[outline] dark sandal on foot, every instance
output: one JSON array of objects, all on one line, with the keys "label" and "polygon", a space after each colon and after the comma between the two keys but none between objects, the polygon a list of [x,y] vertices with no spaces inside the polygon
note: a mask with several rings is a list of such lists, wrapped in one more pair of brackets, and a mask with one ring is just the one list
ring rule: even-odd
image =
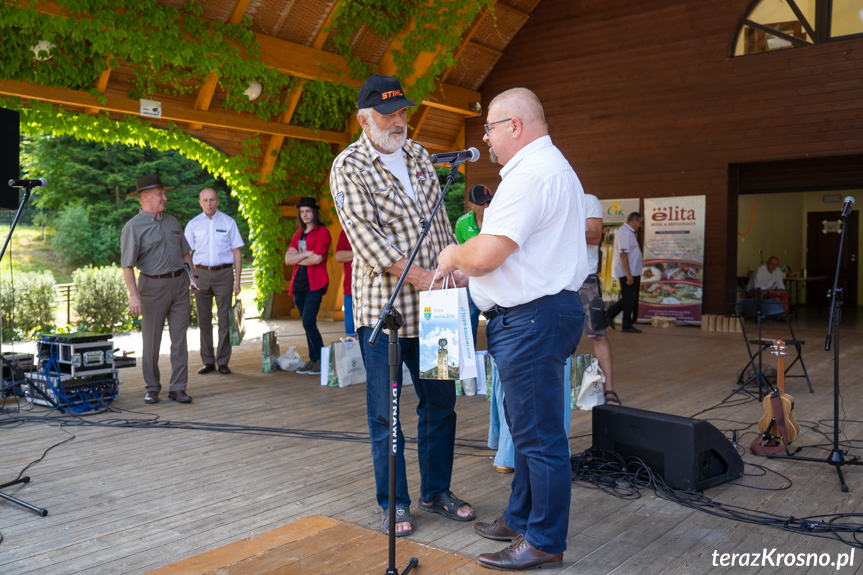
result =
[{"label": "dark sandal on foot", "polygon": [[463,522],[475,520],[476,515],[472,508],[469,516],[459,516],[458,509],[463,505],[471,506],[464,501],[458,498],[449,490],[440,493],[431,503],[425,503],[420,499],[418,503],[419,508],[428,512],[439,513],[450,519]]},{"label": "dark sandal on foot", "polygon": [[606,405],[618,406],[622,406],[622,403],[619,398],[615,391],[610,390],[606,390],[604,393],[604,397]]},{"label": "dark sandal on foot", "polygon": [[[401,537],[410,535],[413,530],[413,521],[408,507],[397,507],[395,517],[397,523],[406,522],[410,524],[410,529],[399,532],[397,528],[395,533],[396,537]],[[384,508],[382,516],[381,530],[385,535],[389,535],[388,525],[389,519],[389,510]]]}]

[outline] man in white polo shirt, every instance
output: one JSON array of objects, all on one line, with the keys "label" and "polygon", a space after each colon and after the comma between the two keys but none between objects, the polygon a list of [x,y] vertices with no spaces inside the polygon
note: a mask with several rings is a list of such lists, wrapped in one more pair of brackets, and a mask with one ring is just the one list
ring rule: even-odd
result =
[{"label": "man in white polo shirt", "polygon": [[[192,257],[198,277],[199,289],[196,295],[196,307],[200,332],[200,353],[203,364],[197,373],[204,374],[217,370],[224,375],[232,372],[228,366],[231,355],[229,332],[229,311],[232,305],[232,295],[239,294],[242,269],[241,248],[244,244],[234,219],[218,210],[219,200],[217,193],[213,189],[207,188],[200,192],[199,199],[203,212],[191,220],[185,228],[185,237],[194,252]],[[212,327],[212,306],[215,297],[217,307],[219,340],[218,351],[214,354]]]},{"label": "man in white polo shirt", "polygon": [[642,253],[636,237],[638,230],[643,226],[644,217],[638,212],[633,212],[627,217],[627,222],[618,229],[614,241],[612,264],[612,273],[618,278],[621,293],[620,299],[609,308],[608,315],[612,327],[614,327],[614,319],[622,310],[623,314],[622,323],[624,333],[643,333],[639,329],[634,327],[633,323],[636,319],[638,298],[642,268]]},{"label": "man in white polo shirt", "polygon": [[518,570],[560,565],[566,545],[572,475],[567,434],[564,425],[564,364],[575,350],[582,334],[584,311],[578,291],[588,274],[582,185],[571,166],[551,141],[541,102],[531,90],[516,87],[497,96],[489,103],[485,137],[492,161],[500,163],[502,182],[485,214],[481,233],[463,244],[446,246],[438,260],[442,275],[458,269],[470,276],[471,295],[488,320],[486,331],[490,354],[495,358],[505,395],[505,411],[515,448],[514,475],[507,510],[490,523],[478,522],[474,527],[481,536],[495,540],[513,540],[510,546],[496,553],[483,553],[477,559],[483,565],[498,570]]}]

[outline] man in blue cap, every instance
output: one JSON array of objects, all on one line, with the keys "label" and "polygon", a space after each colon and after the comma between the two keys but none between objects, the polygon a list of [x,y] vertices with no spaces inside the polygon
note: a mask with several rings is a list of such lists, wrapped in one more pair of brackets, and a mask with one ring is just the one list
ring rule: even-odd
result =
[{"label": "man in blue cap", "polygon": [[[353,248],[354,314],[367,374],[367,406],[378,504],[384,509],[381,530],[388,534],[389,487],[388,483],[391,413],[391,393],[387,344],[381,339],[373,346],[367,343],[383,308],[406,265],[408,254],[419,238],[424,222],[428,222],[442,190],[427,151],[419,144],[407,138],[407,108],[415,106],[405,95],[397,78],[374,74],[362,85],[357,102],[357,118],[364,134],[337,157],[331,168],[330,187],[341,224]],[[428,235],[406,277],[406,282],[394,304],[405,320],[398,337],[401,349],[400,363],[407,365],[419,400],[417,440],[421,480],[419,508],[462,522],[475,519],[473,508],[450,492],[456,422],[454,385],[419,378],[419,292],[432,286],[437,253],[456,240],[444,210],[440,210],[430,224]],[[413,527],[405,468],[403,433],[398,429],[395,530],[397,537],[411,534]],[[458,274],[457,283],[466,286],[466,276]],[[438,278],[433,287],[441,288],[442,278]]]}]

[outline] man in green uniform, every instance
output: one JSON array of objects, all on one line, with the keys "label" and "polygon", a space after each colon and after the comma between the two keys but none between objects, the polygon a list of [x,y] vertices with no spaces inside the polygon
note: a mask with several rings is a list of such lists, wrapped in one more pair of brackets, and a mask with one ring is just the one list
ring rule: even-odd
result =
[{"label": "man in green uniform", "polygon": [[[158,403],[161,386],[158,362],[163,327],[167,317],[171,342],[171,374],[168,397],[181,403],[190,403],[193,399],[186,394],[188,371],[188,354],[186,336],[190,316],[189,275],[184,267],[185,262],[192,271],[191,249],[176,218],[163,212],[167,199],[159,175],[149,175],[136,181],[136,193],[141,205],[139,213],[125,224],[121,237],[121,264],[129,297],[129,309],[132,315],[142,315],[142,370],[146,387],[145,403]],[[137,266],[139,271],[137,284],[134,270]]]},{"label": "man in green uniform", "polygon": [[[459,218],[456,223],[455,233],[458,243],[462,244],[472,237],[479,235],[482,225],[484,212],[491,202],[493,195],[489,188],[481,184],[477,184],[470,189],[468,196],[468,204],[471,210]],[[477,339],[478,321],[480,312],[471,299],[468,287],[468,296],[469,312],[475,345]]]}]

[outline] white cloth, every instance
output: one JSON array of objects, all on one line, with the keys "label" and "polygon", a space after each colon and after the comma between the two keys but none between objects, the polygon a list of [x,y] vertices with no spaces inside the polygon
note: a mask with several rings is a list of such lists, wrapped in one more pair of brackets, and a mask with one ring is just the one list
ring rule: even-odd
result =
[{"label": "white cloth", "polygon": [[401,183],[405,192],[412,200],[416,201],[416,194],[407,170],[403,149],[399,148],[397,151],[387,154],[375,150],[391,173],[397,177]]},{"label": "white cloth", "polygon": [[192,258],[194,265],[215,266],[234,263],[232,249],[243,247],[244,243],[233,218],[217,210],[211,219],[203,212],[188,222],[184,233],[187,241],[194,252]]},{"label": "white cloth", "polygon": [[553,145],[550,137],[544,136],[522,148],[500,171],[502,182],[498,188],[494,200],[485,211],[481,235],[506,236],[520,246],[499,267],[487,275],[470,278],[470,295],[477,307],[486,311],[495,304],[504,307],[512,307],[567,290],[577,292],[588,273],[585,227],[583,189],[577,175],[561,152]]},{"label": "white cloth", "polygon": [[628,223],[625,223],[616,231],[614,243],[612,265],[612,270],[614,277],[621,278],[626,276],[626,272],[620,260],[620,253],[627,253],[630,271],[633,276],[641,276],[642,272],[642,253],[638,243],[635,231]]},{"label": "white cloth", "polygon": [[[585,219],[599,218],[601,221],[603,216],[601,203],[597,197],[591,194],[584,193]],[[586,244],[588,266],[590,275],[598,273],[599,253],[599,245]]]},{"label": "white cloth", "polygon": [[749,282],[746,291],[754,289],[768,290],[775,289],[784,290],[785,286],[781,269],[777,266],[772,273],[769,271],[766,264],[761,264],[756,270]]}]

